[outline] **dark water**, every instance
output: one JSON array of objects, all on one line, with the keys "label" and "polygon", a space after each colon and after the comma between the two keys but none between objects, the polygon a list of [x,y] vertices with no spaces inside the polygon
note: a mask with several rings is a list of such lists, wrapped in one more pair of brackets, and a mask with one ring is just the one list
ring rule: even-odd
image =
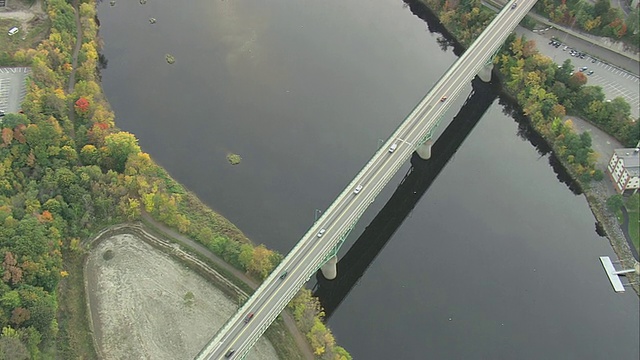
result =
[{"label": "dark water", "polygon": [[[382,139],[386,138],[457,57],[444,39],[399,0],[259,1],[220,1],[190,1],[188,7],[167,1],[134,2],[100,5],[101,34],[108,66],[103,72],[103,87],[117,115],[118,126],[137,135],[143,148],[204,201],[238,225],[254,241],[286,253],[313,222],[315,209],[324,209],[367,161]],[[638,359],[638,298],[633,292],[614,294],[602,270],[597,256],[613,254],[606,239],[596,235],[593,217],[583,196],[576,196],[554,170],[548,153],[536,143],[500,100],[495,100],[455,153],[383,246],[373,261],[331,315],[329,324],[339,342],[358,359]],[[412,164],[407,164],[365,215],[340,252],[345,253],[385,204]],[[224,158],[230,151],[243,157],[241,164],[232,168]],[[458,99],[443,123],[451,121],[466,99]],[[167,53],[174,55],[177,63],[168,66],[164,58]]]}]

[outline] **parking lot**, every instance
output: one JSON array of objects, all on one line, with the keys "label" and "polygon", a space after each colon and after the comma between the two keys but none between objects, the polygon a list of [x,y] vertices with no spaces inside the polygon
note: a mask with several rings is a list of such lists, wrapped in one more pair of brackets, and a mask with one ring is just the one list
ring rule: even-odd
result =
[{"label": "parking lot", "polygon": [[0,112],[9,113],[18,112],[20,109],[20,105],[26,93],[26,78],[30,70],[28,67],[12,67],[10,68],[0,68]]},{"label": "parking lot", "polygon": [[[550,57],[556,63],[560,65],[567,59],[570,59],[576,72],[581,68],[586,67],[584,72],[588,80],[587,85],[601,86],[607,99],[613,99],[617,97],[622,97],[629,103],[631,116],[636,119],[640,116],[640,78],[634,74],[609,63],[601,59],[591,56],[592,51],[591,47],[584,49],[572,46],[563,42],[563,38],[559,39],[562,45],[556,47],[549,43],[551,40],[546,37],[530,31],[519,26],[516,33],[524,35],[529,39],[535,40],[540,53]],[[580,53],[585,53],[584,57],[570,55],[572,49]]]}]

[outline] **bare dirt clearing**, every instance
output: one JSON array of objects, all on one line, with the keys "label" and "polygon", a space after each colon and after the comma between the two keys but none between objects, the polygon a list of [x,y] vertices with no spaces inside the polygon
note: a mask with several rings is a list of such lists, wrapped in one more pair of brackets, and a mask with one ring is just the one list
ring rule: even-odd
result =
[{"label": "bare dirt clearing", "polygon": [[21,31],[27,31],[30,27],[30,21],[33,19],[40,20],[45,18],[48,15],[43,11],[41,1],[39,0],[34,2],[34,4],[30,6],[23,2],[14,2],[1,11],[0,12],[0,18],[13,19],[17,20],[21,22]]},{"label": "bare dirt clearing", "polygon": [[[236,303],[204,279],[180,263],[133,235],[124,234],[109,237],[96,245],[89,256],[85,270],[91,315],[97,350],[102,359],[192,359],[235,311]],[[275,349],[262,337],[249,354],[248,359],[277,359]],[[113,257],[104,255],[110,250]]]}]

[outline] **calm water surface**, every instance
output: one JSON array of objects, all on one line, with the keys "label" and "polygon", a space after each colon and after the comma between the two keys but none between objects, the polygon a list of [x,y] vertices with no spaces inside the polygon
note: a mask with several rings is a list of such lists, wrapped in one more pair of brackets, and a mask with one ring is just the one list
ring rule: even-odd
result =
[{"label": "calm water surface", "polygon": [[[225,215],[255,241],[286,253],[312,224],[316,210],[325,209],[411,109],[457,58],[451,49],[442,50],[435,34],[399,0],[239,1],[189,1],[188,7],[171,1],[117,2],[117,6],[101,3],[99,13],[108,67],[102,72],[104,89],[117,115],[118,126],[139,136],[141,146],[173,175],[213,208]],[[599,263],[597,256],[613,254],[607,240],[595,234],[594,219],[583,196],[576,196],[556,176],[546,155],[541,155],[529,141],[518,136],[518,125],[496,100],[328,322],[338,341],[358,359],[638,359],[638,297],[633,293],[613,294]],[[344,253],[388,199],[408,167],[408,163],[365,215],[342,249]],[[241,154],[243,162],[234,168],[225,161],[226,153]],[[466,99],[458,99],[443,121],[452,119]],[[168,66],[164,58],[167,53],[174,55],[177,63]]]}]

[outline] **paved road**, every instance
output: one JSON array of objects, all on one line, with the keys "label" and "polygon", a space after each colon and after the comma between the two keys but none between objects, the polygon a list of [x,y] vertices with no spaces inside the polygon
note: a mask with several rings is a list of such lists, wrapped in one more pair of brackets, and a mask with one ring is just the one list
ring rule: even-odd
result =
[{"label": "paved road", "polygon": [[[452,66],[402,123],[387,142],[385,147],[380,149],[314,225],[254,294],[227,323],[196,358],[203,359],[241,358],[255,342],[302,286],[309,280],[341,238],[357,221],[361,215],[402,165],[409,159],[418,144],[433,129],[452,102],[460,93],[531,8],[535,2],[521,3],[514,9],[509,5],[499,14],[466,52]],[[354,194],[354,189],[361,186],[363,190]],[[396,147],[393,152],[388,150],[393,143]],[[446,95],[448,100],[442,101]]]}]

